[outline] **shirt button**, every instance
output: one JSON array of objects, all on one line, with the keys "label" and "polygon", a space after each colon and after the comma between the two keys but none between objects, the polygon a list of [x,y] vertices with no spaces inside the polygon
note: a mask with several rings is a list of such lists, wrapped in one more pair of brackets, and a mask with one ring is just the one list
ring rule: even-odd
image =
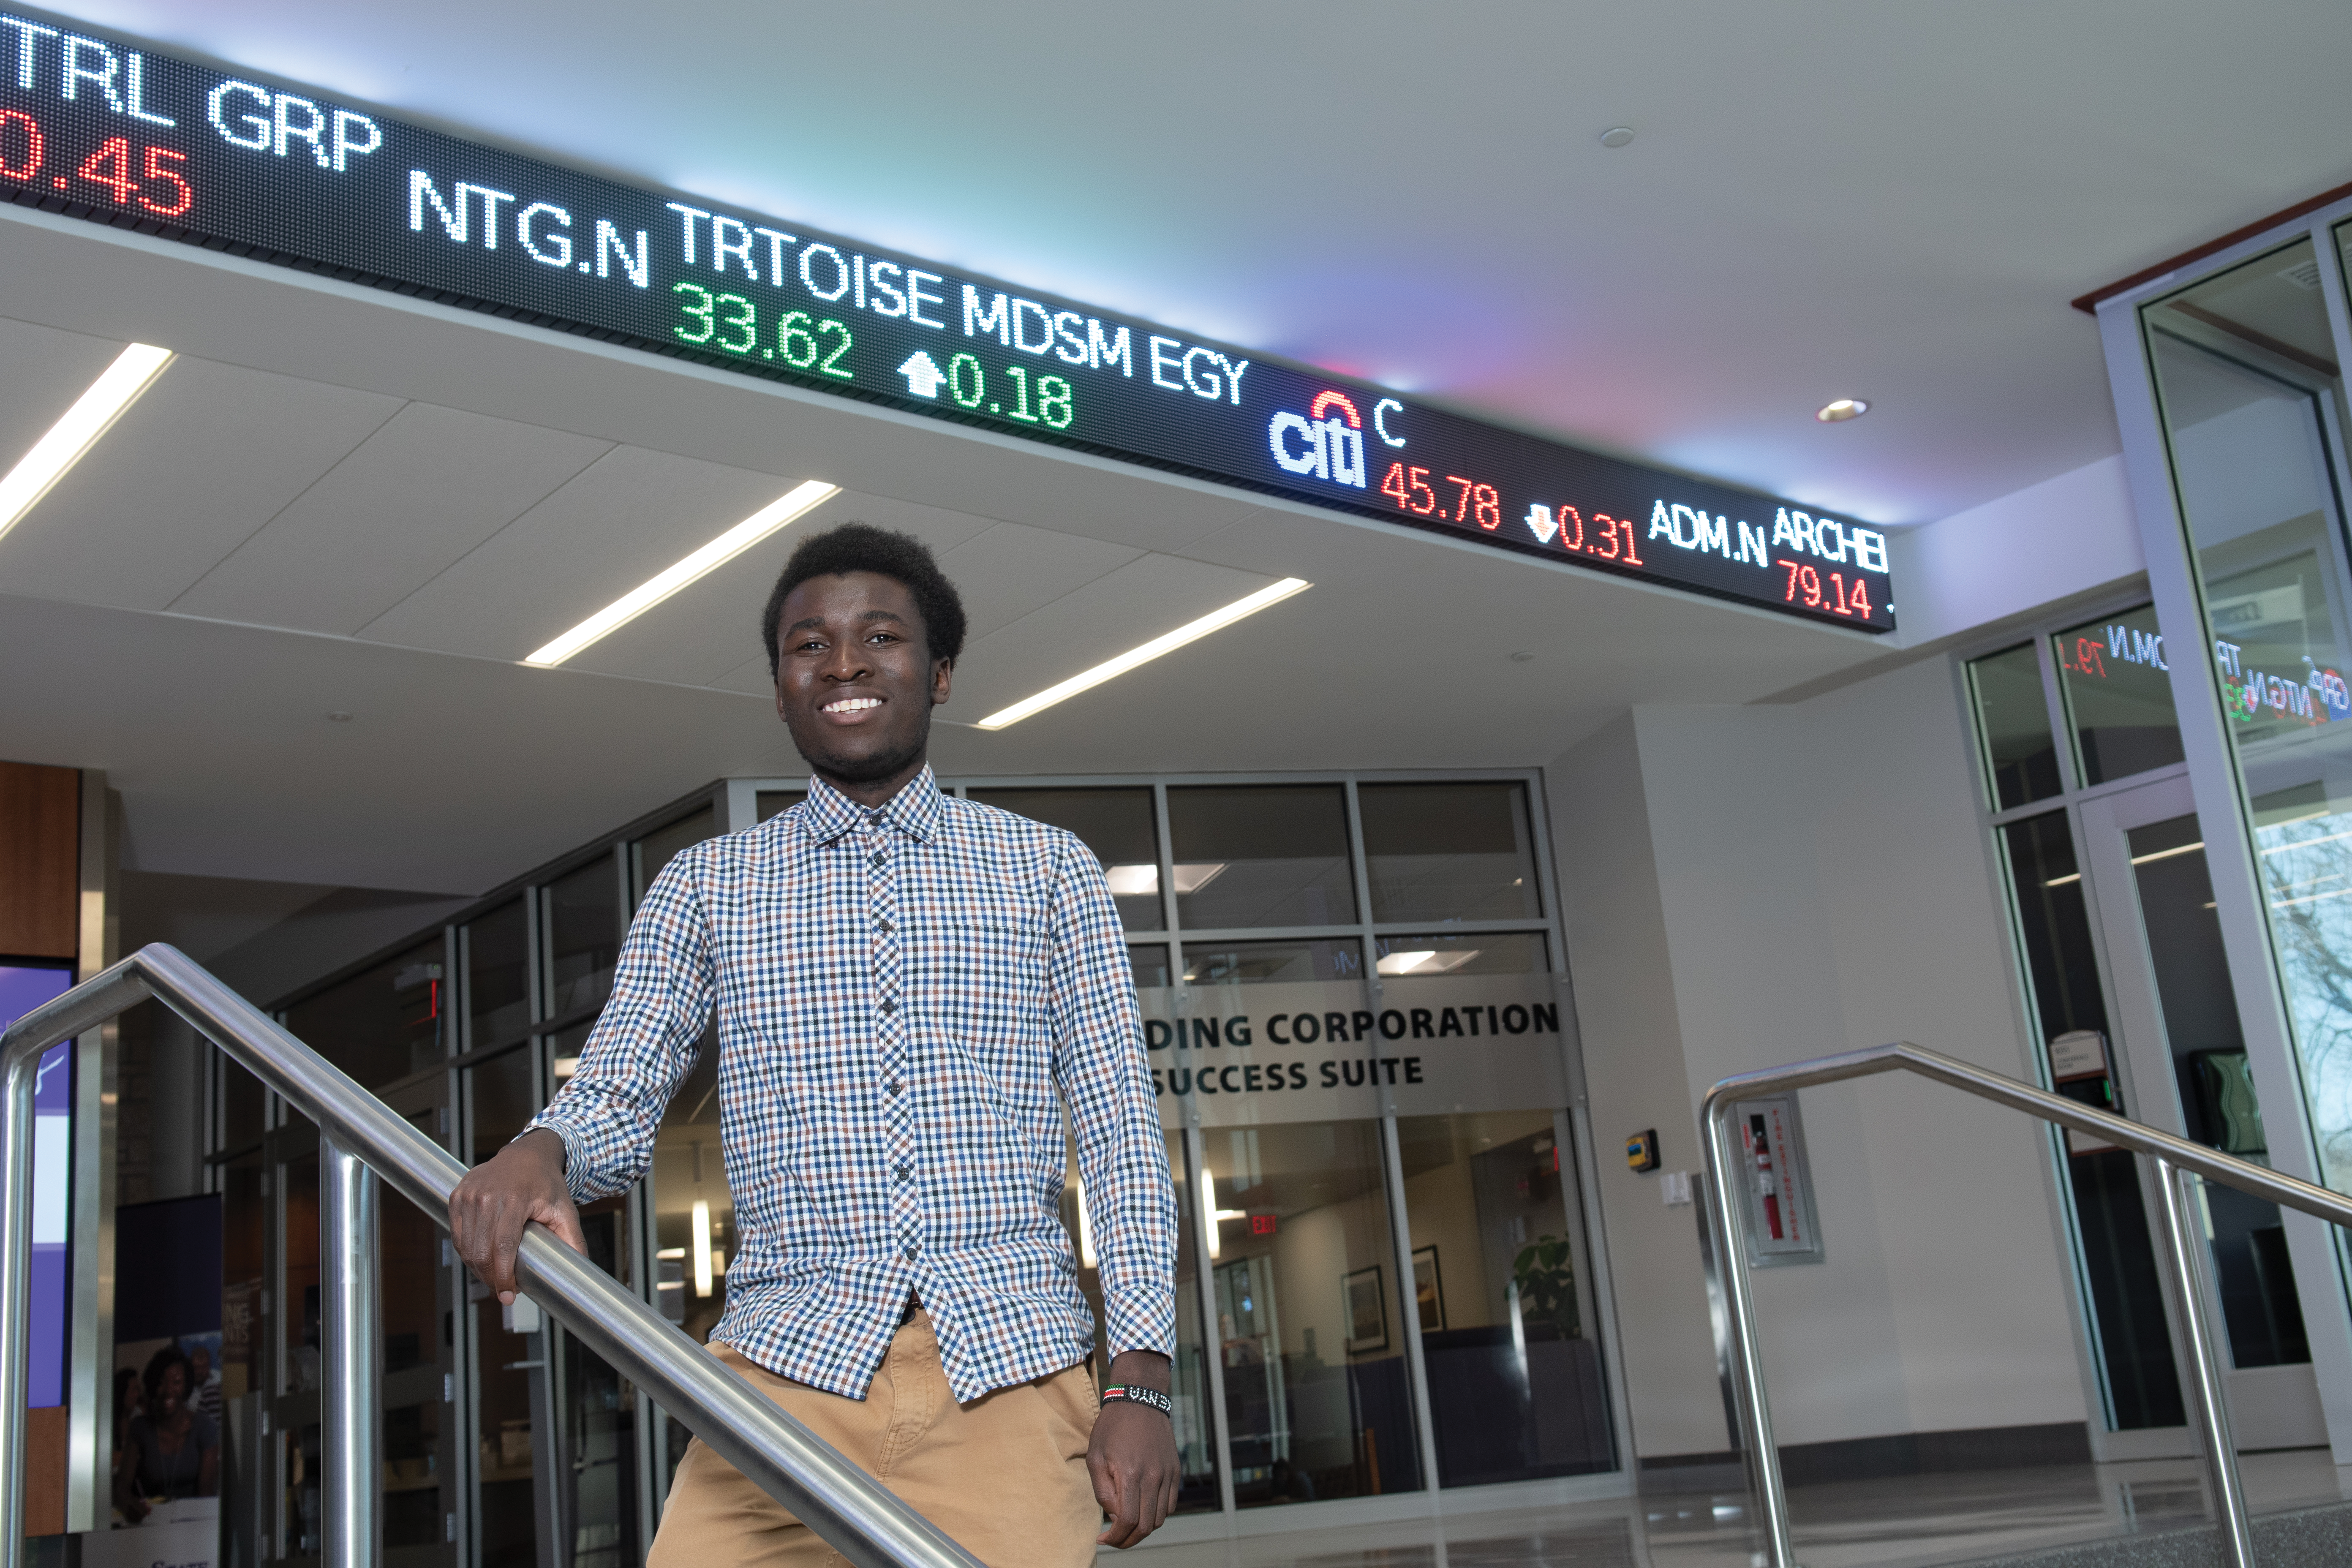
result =
[{"label": "shirt button", "polygon": [[877,924],[879,930],[885,932],[888,932],[894,930],[892,923],[887,918],[877,917]]},{"label": "shirt button", "polygon": [[887,1014],[895,1012],[896,1005],[895,1000],[887,997],[880,1003],[881,1010]]},{"label": "shirt button", "polygon": [[897,1166],[894,1173],[897,1180],[903,1184],[910,1178],[910,1166],[903,1163]]},{"label": "shirt button", "polygon": [[902,1249],[902,1255],[906,1260],[912,1261],[916,1259],[919,1249],[916,1246],[908,1245]]},{"label": "shirt button", "polygon": [[896,1080],[888,1082],[886,1086],[886,1092],[890,1095],[895,1096],[901,1092],[902,1085]]},{"label": "shirt button", "polygon": [[871,857],[870,864],[877,868],[883,865],[886,858],[883,853],[877,852]]}]

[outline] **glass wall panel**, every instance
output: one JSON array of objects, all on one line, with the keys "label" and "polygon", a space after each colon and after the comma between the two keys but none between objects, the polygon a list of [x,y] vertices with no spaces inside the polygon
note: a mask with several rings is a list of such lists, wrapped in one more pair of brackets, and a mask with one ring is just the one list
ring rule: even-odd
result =
[{"label": "glass wall panel", "polygon": [[719,831],[715,807],[707,805],[641,838],[630,847],[634,901],[639,900],[663,868],[679,850],[715,836]]},{"label": "glass wall panel", "polygon": [[[716,1035],[705,1035],[698,1063],[672,1097],[656,1136],[651,1176],[655,1248],[652,1271],[656,1309],[698,1342],[705,1342],[724,1310],[727,1268],[737,1249],[732,1206],[721,1151]],[[661,1435],[660,1480],[665,1489],[692,1436],[681,1422],[667,1417]]]},{"label": "glass wall panel", "polygon": [[1615,1465],[1588,1258],[1581,1242],[1574,1162],[1559,1145],[1552,1112],[1533,1110],[1399,1119],[1398,1131],[1412,1253],[1414,1308],[1422,1329],[1442,1485],[1474,1485],[1609,1469]]},{"label": "glass wall panel", "polygon": [[[2134,1156],[2124,1150],[2082,1149],[2069,1137],[2067,1164],[2091,1318],[2111,1428],[2119,1430],[2181,1425],[2185,1416]],[[2108,1021],[2075,852],[2064,812],[2053,812],[2000,828],[2011,883],[2012,906],[2042,1047],[2075,1029],[2108,1032]],[[2059,1086],[2060,1093],[2130,1116],[2108,1079],[2075,1079]]]},{"label": "glass wall panel", "polygon": [[1158,838],[1151,789],[1147,787],[1102,789],[972,788],[967,797],[1070,831],[1086,843],[1105,868],[1122,921],[1129,931],[1158,931],[1166,924],[1160,888]]},{"label": "glass wall panel", "polygon": [[806,791],[794,789],[758,790],[755,796],[755,811],[756,820],[762,823],[790,809],[806,798]]},{"label": "glass wall panel", "polygon": [[1235,1500],[1243,1508],[1410,1490],[1422,1487],[1379,1121],[1367,1120],[1206,1131],[1201,1202],[1211,1210],[1209,1249],[1227,1402]]},{"label": "glass wall panel", "polygon": [[1546,972],[1546,938],[1537,933],[1484,933],[1475,936],[1429,934],[1381,937],[1375,941],[1376,963],[1381,975],[1424,977],[1439,975],[1524,974]]},{"label": "glass wall panel", "polygon": [[551,956],[551,986],[547,1016],[554,1022],[600,1008],[610,992],[624,925],[620,882],[614,859],[607,854],[553,882],[544,889],[544,910]]},{"label": "glass wall panel", "polygon": [[1152,988],[1164,988],[1171,984],[1170,948],[1164,944],[1134,944],[1128,948],[1133,981],[1139,992]]},{"label": "glass wall panel", "polygon": [[1353,924],[1357,919],[1343,792],[1339,785],[1172,787],[1167,794],[1180,922],[1192,929]]},{"label": "glass wall panel", "polygon": [[[530,1338],[507,1332],[502,1308],[470,1274],[466,1278],[466,1307],[474,1334],[475,1520],[482,1564],[535,1568],[531,1380],[528,1371],[517,1364],[536,1359]],[[533,1046],[520,1043],[510,1050],[462,1070],[464,1153],[469,1163],[478,1164],[496,1154],[522,1130],[540,1107]]]},{"label": "glass wall panel", "polygon": [[2342,520],[2331,471],[2340,466],[2341,386],[2309,241],[2252,260],[2142,309],[2174,482],[2204,590],[2222,704],[2252,813],[2254,850],[2326,1183],[2349,1192],[2352,1185],[2352,707]]},{"label": "glass wall panel", "polygon": [[519,898],[468,924],[463,932],[467,980],[466,997],[469,1028],[466,1049],[477,1052],[520,1040],[530,1030],[531,961],[529,950],[527,910]]},{"label": "glass wall panel", "polygon": [[2077,764],[2084,784],[2094,784],[2179,763],[2183,757],[2164,647],[2152,605],[2143,606],[2056,634],[2051,640],[2075,743]]},{"label": "glass wall panel", "polygon": [[[1214,1511],[1222,1506],[1217,1480],[1215,1443],[1200,1299],[1197,1221],[1191,1205],[1191,1186],[1181,1131],[1166,1133],[1168,1158],[1176,1190],[1179,1225],[1176,1297],[1177,1350],[1171,1368],[1174,1429],[1181,1469],[1176,1512]],[[1062,1213],[1079,1267],[1078,1282],[1095,1314],[1097,1339],[1097,1376],[1098,1387],[1108,1377],[1107,1357],[1118,1348],[1104,1344],[1104,1310],[1092,1230],[1073,1142],[1066,1173]]]},{"label": "glass wall panel", "polygon": [[1374,921],[1382,922],[1524,919],[1541,915],[1525,786],[1517,782],[1362,784],[1357,792]]},{"label": "glass wall panel", "polygon": [[[2267,1138],[2246,1055],[2201,837],[2193,815],[2130,830],[2126,838],[2187,1136],[2217,1149],[2267,1163]],[[2218,1183],[2204,1185],[2205,1227],[2236,1368],[2309,1362],[2310,1355],[2279,1207]]]},{"label": "glass wall panel", "polygon": [[437,933],[396,956],[293,1005],[287,1010],[286,1027],[368,1088],[379,1088],[443,1059],[446,1047],[442,1022],[444,942]]},{"label": "glass wall panel", "polygon": [[2058,795],[2062,785],[2035,645],[2029,643],[1971,662],[1968,667],[1980,742],[1995,808],[2005,810]]},{"label": "glass wall panel", "polygon": [[1286,984],[1355,979],[1361,975],[1360,943],[1347,939],[1303,939],[1299,940],[1237,942],[1190,942],[1185,945],[1183,981],[1194,984]]},{"label": "glass wall panel", "polygon": [[[570,1333],[560,1333],[562,1515],[572,1539],[568,1559],[573,1568],[619,1568],[636,1561],[639,1536],[636,1435],[637,1397],[635,1385]],[[634,1284],[636,1263],[631,1247],[630,1197],[625,1194],[583,1206],[581,1219],[591,1261],[624,1284]]]}]

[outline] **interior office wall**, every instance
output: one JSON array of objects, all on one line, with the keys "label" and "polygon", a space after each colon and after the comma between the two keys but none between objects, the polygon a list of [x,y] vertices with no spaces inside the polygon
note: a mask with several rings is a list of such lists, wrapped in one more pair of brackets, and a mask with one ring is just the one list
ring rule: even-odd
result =
[{"label": "interior office wall", "polygon": [[2128,497],[2121,456],[2106,458],[1944,519],[1890,535],[1899,594],[1897,647],[1919,648],[2059,600],[2097,590],[2145,571],[2145,557]]},{"label": "interior office wall", "polygon": [[[1666,1170],[1700,1170],[1697,1107],[1708,1086],[1731,1073],[1905,1037],[2014,1076],[2028,1068],[2004,947],[2006,927],[1976,810],[1969,744],[1946,661],[1929,658],[1803,703],[1738,708],[1640,708],[1548,770],[1592,1117],[1603,1142],[1656,1126]],[[1826,1261],[1759,1272],[1758,1296],[1779,1436],[1784,1444],[2081,1421],[2087,1414],[2042,1134],[2021,1119],[1922,1083],[1884,1080],[1807,1090],[1802,1107]],[[1727,1446],[1692,1209],[1664,1207],[1656,1176],[1639,1176],[1604,1158],[1601,1194],[1617,1285],[1638,1451],[1646,1456],[1719,1451]]]}]

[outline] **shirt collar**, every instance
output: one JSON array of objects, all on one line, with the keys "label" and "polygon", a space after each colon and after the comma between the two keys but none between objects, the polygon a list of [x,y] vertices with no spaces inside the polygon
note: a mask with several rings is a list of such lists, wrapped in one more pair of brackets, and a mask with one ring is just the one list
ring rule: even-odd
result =
[{"label": "shirt collar", "polygon": [[893,826],[925,843],[937,837],[944,811],[933,772],[928,764],[883,806],[870,809],[853,801],[821,777],[812,776],[806,805],[810,834],[820,842],[830,842],[848,833],[874,826]]}]

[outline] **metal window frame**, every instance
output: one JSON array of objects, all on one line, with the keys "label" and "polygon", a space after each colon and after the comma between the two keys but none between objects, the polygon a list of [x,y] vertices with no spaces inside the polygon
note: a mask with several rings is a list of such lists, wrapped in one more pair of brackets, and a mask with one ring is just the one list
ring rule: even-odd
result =
[{"label": "metal window frame", "polygon": [[[2278,1170],[2309,1180],[2321,1179],[2305,1084],[2286,1007],[2286,983],[2273,942],[2256,868],[2253,816],[2221,707],[2218,682],[2203,650],[2210,624],[2194,540],[2176,485],[2142,308],[2306,238],[2311,242],[2338,364],[2352,369],[2352,328],[2336,228],[2352,219],[2352,197],[2292,219],[2100,301],[2095,312],[2122,442],[2126,477],[2160,624],[2196,627],[2200,658],[2173,660],[2173,693],[2200,832],[2210,849],[2207,857],[2240,1021]],[[2352,1461],[2352,1297],[2347,1296],[2346,1247],[2331,1226],[2289,1211],[2284,1223],[2326,1423],[2336,1459]],[[2343,443],[2341,380],[2336,396],[2319,398],[2332,472],[2335,544],[2341,574],[2347,470]]]}]

